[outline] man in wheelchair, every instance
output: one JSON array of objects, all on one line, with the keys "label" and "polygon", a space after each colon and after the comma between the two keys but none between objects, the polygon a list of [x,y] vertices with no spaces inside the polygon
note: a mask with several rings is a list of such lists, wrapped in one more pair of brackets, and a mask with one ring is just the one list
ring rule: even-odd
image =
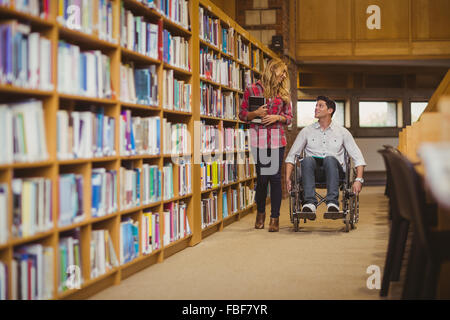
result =
[{"label": "man in wheelchair", "polygon": [[[318,96],[316,100],[315,115],[318,121],[302,129],[298,135],[286,159],[286,174],[287,190],[291,193],[292,187],[291,176],[298,159],[301,164],[301,178],[297,177],[295,183],[300,185],[296,189],[304,190],[300,196],[302,204],[301,212],[304,219],[315,220],[317,206],[324,201],[328,204],[324,218],[334,219],[339,217],[339,187],[350,175],[349,161],[345,158],[350,155],[356,169],[356,176],[351,187],[351,191],[346,193],[356,197],[362,189],[364,168],[366,164],[362,154],[350,132],[345,128],[333,122],[332,117],[337,106],[334,101],[325,96]],[[325,200],[315,192],[315,187],[322,187],[326,185],[327,193]],[[321,198],[320,203],[315,197]],[[303,158],[300,157],[303,152]]]}]

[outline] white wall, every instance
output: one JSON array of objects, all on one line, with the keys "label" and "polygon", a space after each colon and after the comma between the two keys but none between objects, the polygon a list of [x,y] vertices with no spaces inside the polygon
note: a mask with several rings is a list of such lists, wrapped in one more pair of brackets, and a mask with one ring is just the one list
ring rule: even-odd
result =
[{"label": "white wall", "polygon": [[361,151],[367,164],[365,171],[385,171],[385,167],[384,162],[381,155],[377,151],[383,148],[383,145],[390,145],[396,147],[398,146],[398,138],[356,138],[355,140]]}]

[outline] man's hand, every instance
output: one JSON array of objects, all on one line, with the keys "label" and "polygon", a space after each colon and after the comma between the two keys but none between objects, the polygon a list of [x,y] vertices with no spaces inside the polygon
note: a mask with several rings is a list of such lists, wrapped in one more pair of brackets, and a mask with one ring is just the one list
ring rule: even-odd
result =
[{"label": "man's hand", "polygon": [[262,118],[262,123],[264,126],[268,126],[278,121],[279,121],[280,117],[277,115],[266,115],[266,116]]},{"label": "man's hand", "polygon": [[292,187],[292,182],[290,178],[287,178],[286,180],[286,184],[287,192],[290,192]]},{"label": "man's hand", "polygon": [[353,189],[352,187],[353,193],[355,193],[357,195],[361,192],[362,188],[362,183],[358,181],[355,181],[353,184]]}]

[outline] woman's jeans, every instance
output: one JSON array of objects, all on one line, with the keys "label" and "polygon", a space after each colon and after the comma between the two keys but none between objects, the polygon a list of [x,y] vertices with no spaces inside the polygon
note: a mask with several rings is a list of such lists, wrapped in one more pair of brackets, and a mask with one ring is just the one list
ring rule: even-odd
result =
[{"label": "woman's jeans", "polygon": [[255,162],[257,177],[256,193],[255,197],[257,205],[258,212],[265,213],[266,201],[268,184],[270,183],[271,211],[271,218],[278,218],[281,204],[282,197],[281,174],[282,163],[284,158],[285,147],[280,148],[268,149],[252,148],[253,158]]}]

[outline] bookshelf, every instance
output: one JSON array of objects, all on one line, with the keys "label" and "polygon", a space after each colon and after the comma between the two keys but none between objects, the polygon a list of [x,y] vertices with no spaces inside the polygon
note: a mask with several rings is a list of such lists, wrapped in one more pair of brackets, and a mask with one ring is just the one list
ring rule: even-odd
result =
[{"label": "bookshelf", "polygon": [[[13,261],[23,259],[23,249],[44,250],[44,257],[51,266],[50,273],[42,274],[47,291],[39,293],[39,297],[47,299],[76,299],[85,298],[155,263],[161,263],[169,256],[187,247],[196,245],[209,235],[222,229],[255,209],[255,204],[240,207],[239,189],[253,190],[255,176],[248,174],[201,191],[201,167],[195,161],[211,155],[221,160],[249,156],[249,151],[236,149],[202,153],[194,138],[197,124],[201,122],[219,129],[241,130],[247,125],[238,119],[238,112],[245,85],[236,85],[236,81],[215,81],[200,75],[200,49],[206,49],[233,67],[238,77],[246,71],[250,81],[260,77],[264,60],[277,56],[238,25],[217,7],[207,0],[188,0],[184,9],[188,9],[189,21],[179,22],[138,0],[108,0],[102,10],[81,10],[81,30],[71,29],[57,0],[47,0],[48,6],[47,17],[36,16],[11,6],[0,6],[0,15],[6,20],[16,20],[31,27],[31,31],[51,41],[50,64],[52,88],[32,88],[0,82],[1,104],[9,105],[32,99],[41,103],[47,157],[37,161],[0,163],[0,187],[7,186],[5,201],[8,237],[0,246],[0,262],[7,267],[7,282],[11,284]],[[49,224],[24,237],[13,234],[15,226],[13,185],[24,181],[36,188],[35,177],[49,180],[51,189],[43,189],[51,211]],[[123,26],[119,23],[128,12],[147,24],[158,25],[158,37],[162,38],[164,29],[177,41],[185,42],[187,55],[184,65],[166,58],[162,49],[151,55],[151,46],[129,47],[126,41],[122,42]],[[85,118],[84,124],[92,122],[92,135],[102,125],[107,134],[98,134],[96,142],[102,140],[94,153],[81,153],[76,157],[64,157],[64,150],[71,152],[71,146],[65,146],[59,133],[65,128],[60,121],[65,117],[73,119],[74,115]],[[122,82],[124,74],[137,71],[157,76],[155,101],[140,102]],[[227,103],[235,104],[235,117],[220,114],[208,115],[200,112],[201,94],[200,82],[227,96]],[[128,149],[127,122],[133,120],[142,125],[159,123],[159,150],[153,150],[153,135],[142,139],[137,135],[135,148]],[[150,184],[146,179],[158,179],[158,171],[162,172],[171,166],[173,193],[169,199],[160,194],[145,198]],[[68,184],[79,191],[76,213],[68,223],[61,224],[61,212],[67,204],[62,197],[62,176]],[[200,25],[198,14],[200,8],[217,22],[217,46],[200,37],[198,32]],[[154,217],[153,227],[158,229],[159,243],[144,255],[144,225],[153,216],[149,212],[160,214]],[[185,130],[191,134],[183,145],[172,145],[168,152],[163,148],[165,133],[164,123],[170,123],[177,137],[185,136]],[[217,218],[206,226],[202,221],[202,200],[217,196]],[[65,279],[61,272],[62,256],[80,268],[69,274],[75,281],[75,288],[62,289]],[[169,74],[178,82],[176,92],[180,92],[180,99],[168,106],[164,97],[167,87],[164,76]],[[71,59],[58,63],[63,51],[78,52],[82,60],[99,61],[94,71],[80,63],[74,72],[78,62]],[[73,78],[75,72],[107,79],[101,83],[96,81],[95,88],[84,88]],[[126,260],[121,238],[134,236],[139,245]],[[249,49],[248,64],[237,58],[237,35]],[[174,210],[173,238],[163,239],[170,221],[166,221],[164,211]],[[223,29],[234,30],[234,38],[225,52],[221,46]],[[178,181],[190,173],[191,190],[184,190]],[[97,252],[113,262],[107,267],[97,265]],[[222,214],[224,192],[227,193],[227,217]],[[232,192],[237,192],[237,207],[232,213]],[[99,237],[107,237],[103,245],[91,247]],[[98,202],[99,178],[103,200],[108,206]],[[5,295],[8,300],[14,297],[10,287]],[[84,139],[80,138],[78,150],[83,150]],[[91,6],[99,6],[99,0],[89,1]],[[111,247],[116,256],[117,264],[111,255]],[[17,298],[29,297],[14,293]],[[133,35],[138,42],[144,38]],[[62,47],[62,41],[70,46]],[[165,185],[161,177],[162,191]],[[89,28],[91,24],[100,28]]]}]

